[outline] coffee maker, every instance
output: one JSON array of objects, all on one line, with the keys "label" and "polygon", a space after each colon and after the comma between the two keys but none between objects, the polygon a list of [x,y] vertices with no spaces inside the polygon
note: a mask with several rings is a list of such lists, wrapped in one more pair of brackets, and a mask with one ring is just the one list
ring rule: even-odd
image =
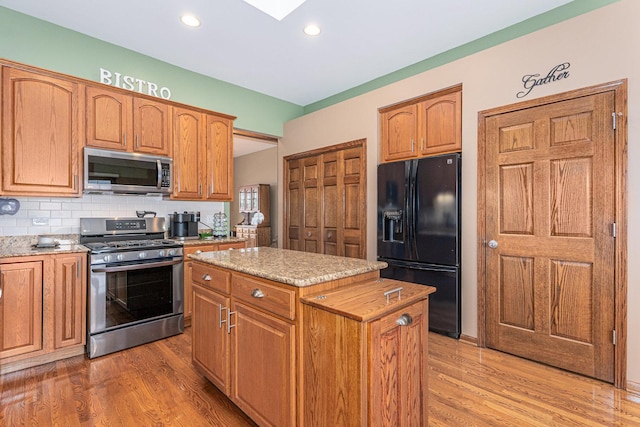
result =
[{"label": "coffee maker", "polygon": [[186,212],[180,213],[174,212],[173,214],[169,214],[169,237],[172,238],[184,239],[189,238],[198,238],[198,224],[200,220],[200,212]]}]

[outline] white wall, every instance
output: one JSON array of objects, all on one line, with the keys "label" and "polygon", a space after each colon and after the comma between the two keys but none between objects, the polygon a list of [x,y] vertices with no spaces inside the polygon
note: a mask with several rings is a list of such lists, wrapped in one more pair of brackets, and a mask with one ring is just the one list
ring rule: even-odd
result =
[{"label": "white wall", "polygon": [[[200,211],[202,221],[206,223],[207,216],[220,212],[224,212],[225,203],[217,202],[165,201],[159,196],[125,196],[103,195],[86,195],[81,198],[62,198],[22,197],[16,198],[20,203],[20,210],[14,215],[0,215],[0,236],[32,235],[49,234],[79,234],[80,230],[79,222],[81,217],[136,217],[136,210],[156,211],[157,215],[165,217],[172,212]],[[33,226],[33,218],[45,218],[49,224],[45,226]]]},{"label": "white wall", "polygon": [[[635,285],[640,277],[640,265],[633,261],[640,256],[640,169],[632,166],[640,162],[640,150],[635,142],[640,136],[640,112],[637,106],[640,101],[640,88],[636,83],[640,75],[640,55],[637,50],[640,40],[640,2],[633,0],[622,1],[511,41],[352,99],[291,121],[285,124],[278,165],[278,176],[282,179],[282,157],[296,153],[361,138],[367,138],[367,191],[368,209],[367,252],[372,260],[376,255],[376,166],[379,158],[378,121],[377,108],[460,83],[463,83],[463,119],[462,240],[463,334],[477,337],[477,226],[477,119],[479,111],[522,101],[515,96],[522,88],[521,77],[526,74],[539,73],[543,76],[555,65],[565,62],[571,63],[569,78],[536,88],[525,99],[531,99],[625,78],[629,79],[628,133],[629,139],[628,205],[629,211],[628,238],[628,289],[628,379],[640,385],[640,365],[632,362],[640,360],[640,330],[632,326],[640,324],[640,287]],[[282,207],[282,189],[279,185],[278,202]],[[282,221],[277,227],[282,236]]]}]

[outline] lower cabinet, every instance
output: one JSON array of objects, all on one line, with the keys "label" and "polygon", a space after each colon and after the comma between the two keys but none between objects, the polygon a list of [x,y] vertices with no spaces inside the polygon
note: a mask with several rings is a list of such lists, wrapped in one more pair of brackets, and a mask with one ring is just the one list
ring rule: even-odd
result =
[{"label": "lower cabinet", "polygon": [[0,374],[11,372],[83,353],[86,340],[86,291],[87,259],[85,253],[69,253],[58,255],[49,255],[7,258],[0,259]]},{"label": "lower cabinet", "polygon": [[[301,299],[310,294],[347,286],[353,283],[370,283],[378,277],[377,271],[307,286],[297,287],[218,267],[193,260],[192,273],[193,301],[192,336],[192,360],[195,367],[256,423],[261,426],[290,427],[311,425],[303,419],[301,409],[305,400],[315,398],[314,384],[302,383],[303,359],[301,352],[303,324],[307,323],[303,316]],[[327,343],[318,351],[332,355],[334,343]],[[347,370],[352,369],[347,365],[340,365]],[[333,423],[315,425],[329,426]],[[351,346],[350,342],[345,341],[346,346]]]},{"label": "lower cabinet", "polygon": [[193,306],[192,283],[192,262],[188,255],[198,253],[213,251],[233,249],[243,249],[247,247],[247,241],[242,241],[240,242],[212,243],[189,245],[184,247],[184,293],[183,297],[184,301],[184,322],[185,326],[189,326],[191,322]]},{"label": "lower cabinet", "polygon": [[435,288],[387,279],[380,281],[325,293],[320,297],[303,298],[303,315],[305,319],[303,331],[303,381],[307,392],[303,404],[304,426],[371,426],[406,427],[427,425],[428,369],[428,296]]}]

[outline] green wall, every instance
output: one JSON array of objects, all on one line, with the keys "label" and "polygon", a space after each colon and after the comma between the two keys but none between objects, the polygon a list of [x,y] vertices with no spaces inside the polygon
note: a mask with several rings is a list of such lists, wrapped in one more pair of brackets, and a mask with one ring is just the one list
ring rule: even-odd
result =
[{"label": "green wall", "polygon": [[99,82],[101,68],[153,82],[160,87],[168,87],[171,91],[171,100],[236,116],[235,127],[276,136],[282,136],[283,123],[303,114],[303,107],[272,97],[177,67],[135,52],[5,8],[0,6],[0,58],[7,59]]}]

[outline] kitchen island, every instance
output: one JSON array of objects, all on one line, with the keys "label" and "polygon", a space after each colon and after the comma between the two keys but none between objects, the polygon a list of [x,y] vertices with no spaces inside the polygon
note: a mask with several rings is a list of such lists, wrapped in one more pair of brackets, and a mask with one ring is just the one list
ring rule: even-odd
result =
[{"label": "kitchen island", "polygon": [[[315,382],[322,367],[313,363],[318,358],[350,346],[353,336],[337,334],[334,338],[317,335],[316,327],[321,327],[304,307],[317,296],[341,290],[377,288],[380,298],[402,282],[379,278],[379,270],[386,267],[387,263],[264,247],[244,249],[201,253],[189,255],[193,262],[192,286],[193,290],[192,359],[195,367],[259,425],[287,426],[306,425],[321,425],[313,413],[318,406],[310,405],[317,391]],[[416,317],[419,321],[420,339],[426,337],[427,297],[431,291],[419,291],[403,300],[398,296],[387,302],[384,313],[406,309],[408,304],[420,304]],[[360,425],[368,425],[365,402],[357,411]],[[353,378],[367,378],[366,362],[355,367],[362,373]],[[351,295],[358,306],[368,310],[358,297]],[[320,339],[324,344],[315,347],[312,339]],[[359,396],[368,400],[367,391],[363,389]],[[331,398],[331,392],[324,392],[323,399]],[[425,286],[406,284],[427,290]],[[423,357],[426,361],[426,338]],[[337,422],[324,418],[321,423],[328,422]],[[322,385],[331,390],[333,384]],[[427,383],[419,383],[419,390]]]}]

